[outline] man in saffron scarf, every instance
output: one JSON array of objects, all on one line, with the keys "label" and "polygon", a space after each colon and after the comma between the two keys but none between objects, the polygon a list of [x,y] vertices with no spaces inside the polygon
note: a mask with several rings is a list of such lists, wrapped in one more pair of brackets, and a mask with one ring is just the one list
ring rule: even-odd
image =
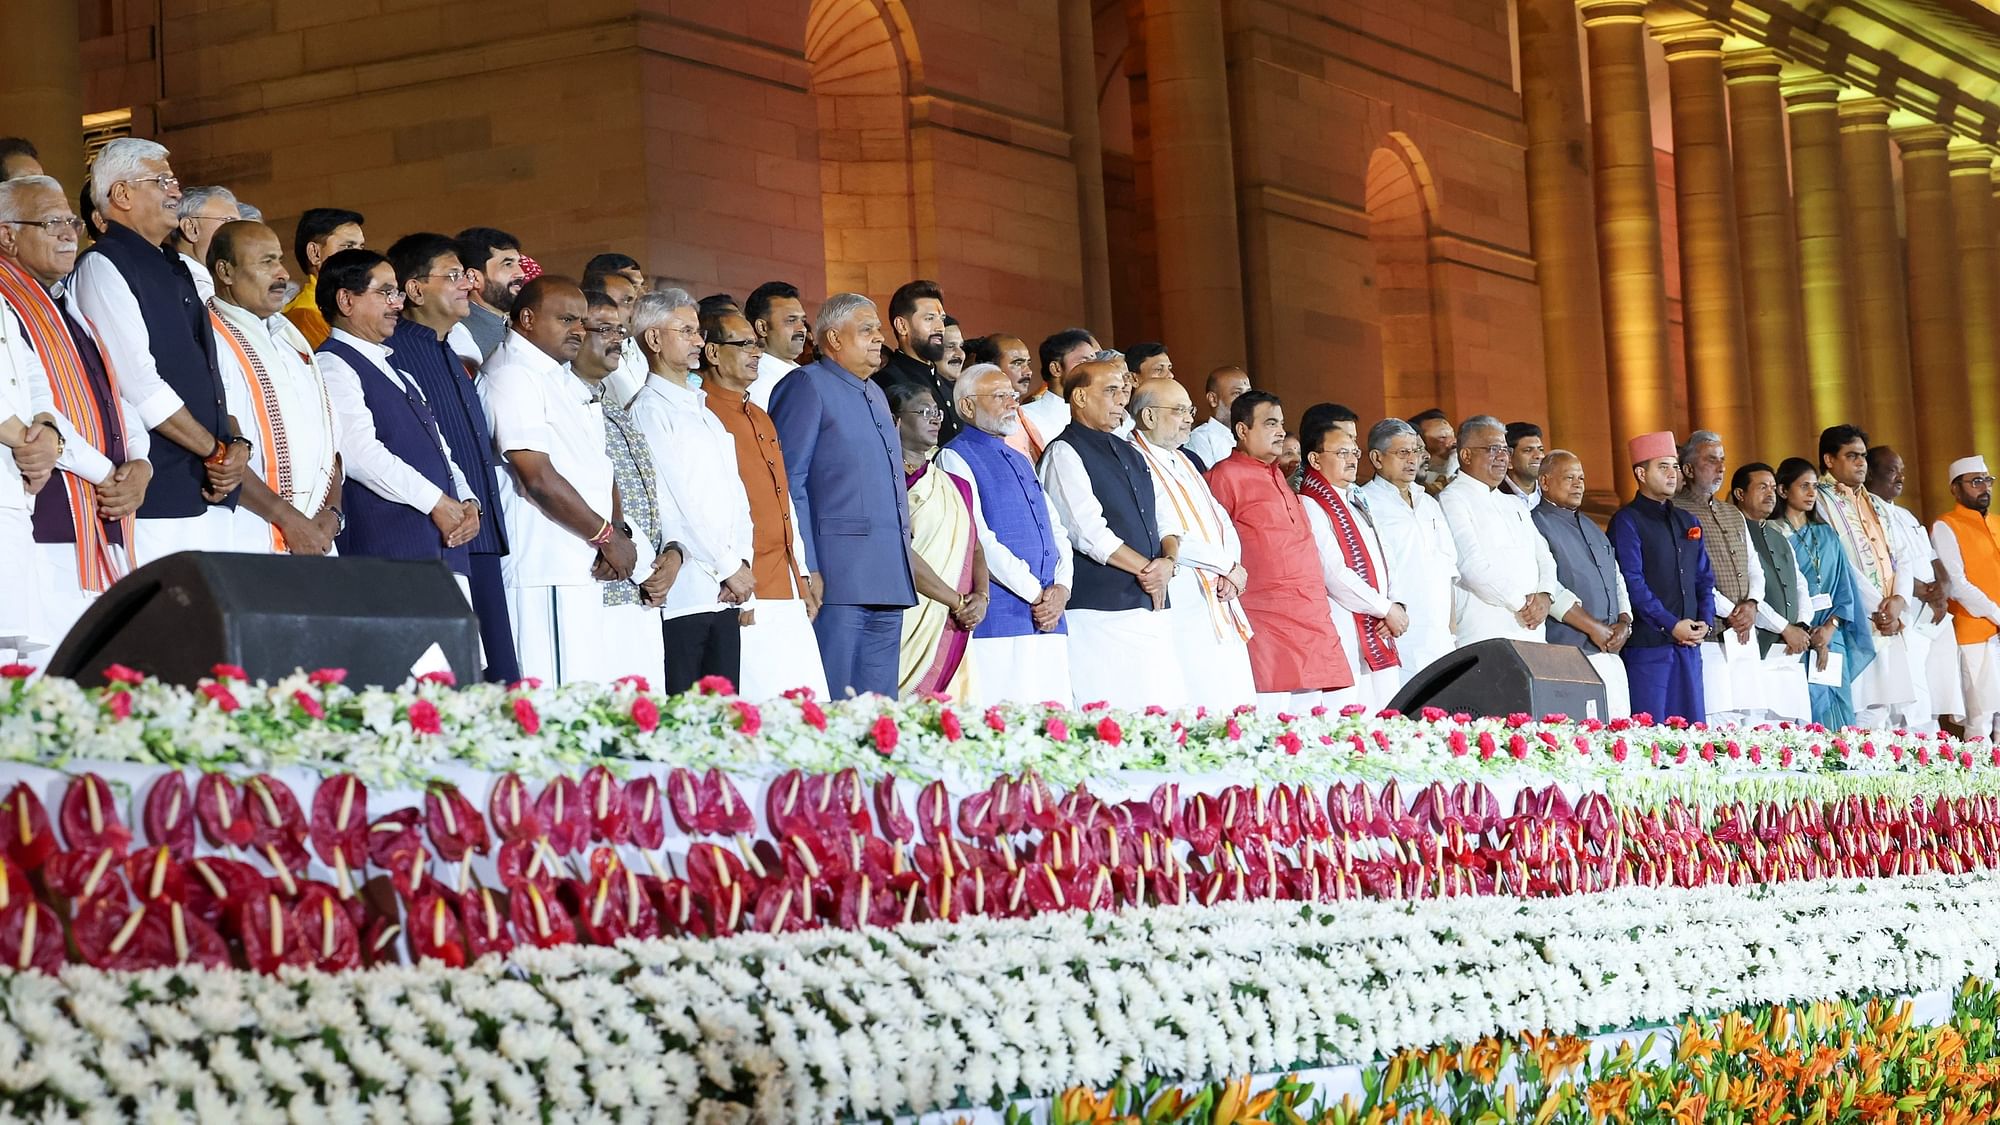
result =
[{"label": "man in saffron scarf", "polygon": [[1179,566],[1169,584],[1169,609],[1185,687],[1180,703],[1224,711],[1254,701],[1256,689],[1249,658],[1250,622],[1241,605],[1241,593],[1249,577],[1242,563],[1242,546],[1233,521],[1214,497],[1195,462],[1184,447],[1193,428],[1194,408],[1186,388],[1172,378],[1152,378],[1139,383],[1128,408],[1136,426],[1129,440],[1141,454],[1181,528]]},{"label": "man in saffron scarf", "polygon": [[911,521],[918,603],[903,612],[899,665],[898,694],[907,699],[937,694],[957,701],[968,697],[974,671],[965,656],[972,633],[984,617],[989,600],[988,575],[973,519],[971,483],[936,466],[935,459],[943,415],[930,388],[912,381],[891,381],[886,393],[900,439]]},{"label": "man in saffron scarf", "polygon": [[[136,512],[151,479],[150,434],[121,398],[115,372],[63,282],[75,265],[80,225],[61,185],[51,177],[33,176],[0,183],[0,307],[13,318],[0,332],[20,331],[45,369],[64,449],[56,462],[57,475],[34,498],[32,521],[38,580],[32,595],[39,621],[53,642],[59,640],[94,599],[129,570]],[[51,646],[36,653],[43,660],[54,654]]]},{"label": "man in saffron scarf", "polygon": [[1839,536],[1856,582],[1877,657],[1852,685],[1856,724],[1872,730],[1917,723],[1915,712],[1922,694],[1913,678],[1909,641],[1905,636],[1907,603],[1914,594],[1913,574],[1906,557],[1899,562],[1887,504],[1866,489],[1868,437],[1854,425],[1837,425],[1822,431],[1819,446],[1818,511]]},{"label": "man in saffron scarf", "polygon": [[1364,500],[1353,487],[1362,450],[1352,433],[1329,412],[1316,407],[1307,410],[1299,438],[1304,455],[1300,492],[1318,553],[1330,610],[1343,647],[1351,659],[1356,680],[1351,700],[1373,711],[1386,707],[1402,684],[1397,638],[1409,629],[1408,609],[1390,597],[1386,558]]},{"label": "man in saffron scarf", "polygon": [[1206,478],[1217,500],[1228,510],[1240,536],[1249,579],[1241,598],[1255,632],[1249,644],[1259,705],[1297,711],[1319,705],[1327,694],[1353,687],[1355,679],[1330,611],[1318,554],[1302,500],[1289,488],[1277,463],[1285,432],[1282,402],[1272,393],[1251,390],[1237,396],[1229,409],[1238,447],[1209,471]]}]

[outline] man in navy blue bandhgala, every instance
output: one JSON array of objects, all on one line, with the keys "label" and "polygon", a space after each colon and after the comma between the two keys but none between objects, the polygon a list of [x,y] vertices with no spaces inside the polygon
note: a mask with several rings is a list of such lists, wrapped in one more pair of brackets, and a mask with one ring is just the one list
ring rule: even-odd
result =
[{"label": "man in navy blue bandhgala", "polygon": [[822,575],[825,586],[823,606],[814,624],[830,691],[835,697],[872,692],[894,697],[898,688],[898,663],[903,610],[917,602],[910,555],[910,523],[899,436],[882,390],[869,379],[880,363],[883,341],[881,318],[872,301],[855,293],[831,295],[821,306],[816,326],[821,359],[788,374],[772,394],[770,414],[778,431],[809,569]]},{"label": "man in navy blue bandhgala", "polygon": [[1680,468],[1673,433],[1659,432],[1632,438],[1629,447],[1639,494],[1612,516],[1608,532],[1628,588],[1634,619],[1632,636],[1622,653],[1628,675],[1632,710],[1661,720],[1675,715],[1693,722],[1705,720],[1700,647],[1708,632],[1713,600],[1714,576],[1697,519],[1670,503],[1679,485]]}]

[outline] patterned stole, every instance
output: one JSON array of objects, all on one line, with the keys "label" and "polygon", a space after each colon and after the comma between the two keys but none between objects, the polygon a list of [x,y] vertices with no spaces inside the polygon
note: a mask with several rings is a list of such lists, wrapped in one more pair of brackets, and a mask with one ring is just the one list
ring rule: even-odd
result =
[{"label": "patterned stole", "polygon": [[[215,328],[230,344],[250,386],[256,393],[251,396],[251,405],[265,454],[266,483],[282,502],[289,504],[292,491],[292,468],[284,421],[271,380],[259,357],[244,334],[217,311],[212,298],[208,306],[210,319]],[[270,532],[274,552],[287,553],[285,538],[275,524],[270,524]]]},{"label": "patterned stole", "polygon": [[1851,489],[1836,483],[1832,488],[1821,491],[1823,506],[1829,509],[1839,536],[1851,545],[1864,579],[1886,596],[1892,592],[1895,579],[1894,563],[1879,516],[1873,509],[1873,496],[1864,489]]},{"label": "patterned stole", "polygon": [[[1167,493],[1184,527],[1198,530],[1204,540],[1222,542],[1222,526],[1229,518],[1211,496],[1207,497],[1207,514],[1202,511],[1202,504],[1170,469],[1164,457],[1185,457],[1179,450],[1169,450],[1164,456],[1157,454],[1136,428],[1128,439],[1145,460],[1152,474],[1165,484]],[[1199,568],[1193,568],[1207,607],[1216,639],[1224,642],[1232,632],[1240,641],[1247,642],[1254,634],[1239,599],[1221,599],[1216,590],[1217,577]]]},{"label": "patterned stole", "polygon": [[[10,260],[0,258],[0,295],[20,318],[50,380],[55,405],[84,441],[99,450],[111,450],[110,436],[121,420],[102,413],[75,343],[54,301],[38,282]],[[79,584],[83,590],[100,594],[122,575],[110,552],[110,540],[104,527],[95,486],[71,473],[61,473],[68,492],[76,539]],[[120,395],[116,372],[100,349],[110,386],[112,409],[117,411]],[[133,543],[133,520],[129,516],[121,520],[122,540],[129,553]],[[96,327],[85,321],[91,335],[96,336]]]},{"label": "patterned stole", "polygon": [[[1317,502],[1327,515],[1341,544],[1345,565],[1378,591],[1386,588],[1386,579],[1379,581],[1352,511],[1322,474],[1315,470],[1307,470],[1302,476],[1300,494]],[[1370,670],[1378,672],[1398,665],[1400,661],[1393,639],[1384,639],[1376,627],[1376,619],[1356,611],[1354,617],[1365,660]]]}]

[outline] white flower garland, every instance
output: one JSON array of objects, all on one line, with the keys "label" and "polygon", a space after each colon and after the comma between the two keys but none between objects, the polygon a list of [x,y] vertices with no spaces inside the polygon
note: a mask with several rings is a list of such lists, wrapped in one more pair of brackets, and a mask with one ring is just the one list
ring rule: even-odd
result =
[{"label": "white flower garland", "polygon": [[1347,903],[1334,908],[1267,903],[1141,910],[1113,917],[1072,914],[870,930],[528,950],[456,971],[427,964],[338,974],[173,970],[118,974],[71,966],[58,979],[31,972],[0,977],[0,1116],[118,1121],[173,1112],[184,1098],[200,1119],[450,1120],[461,1105],[480,1121],[621,1116],[658,1120],[808,1121],[920,1112],[1155,1076],[1181,1081],[1372,1059],[1402,1047],[1528,1029],[1583,1031],[1665,1023],[1694,1012],[1837,995],[1922,992],[2000,970],[2000,875],[1793,883],[1765,889],[1625,890],[1574,900]]}]

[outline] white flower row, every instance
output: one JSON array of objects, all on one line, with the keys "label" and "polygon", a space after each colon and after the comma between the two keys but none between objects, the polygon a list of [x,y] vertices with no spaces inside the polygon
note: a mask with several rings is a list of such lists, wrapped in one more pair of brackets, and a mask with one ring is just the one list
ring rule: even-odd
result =
[{"label": "white flower row", "polygon": [[1155,1076],[1181,1081],[1373,1059],[1402,1047],[1532,1029],[1583,1031],[1667,1023],[1692,1012],[1837,995],[1922,992],[2000,970],[2000,876],[1928,877],[1783,885],[1765,889],[1627,890],[1574,900],[1347,903],[1334,908],[1266,903],[934,924],[882,930],[528,950],[457,971],[424,964],[335,975],[186,970],[115,974],[74,966],[55,979],[31,973],[0,978],[0,1116],[88,1120],[476,1120],[587,1119],[815,1121],[920,1112]]}]

